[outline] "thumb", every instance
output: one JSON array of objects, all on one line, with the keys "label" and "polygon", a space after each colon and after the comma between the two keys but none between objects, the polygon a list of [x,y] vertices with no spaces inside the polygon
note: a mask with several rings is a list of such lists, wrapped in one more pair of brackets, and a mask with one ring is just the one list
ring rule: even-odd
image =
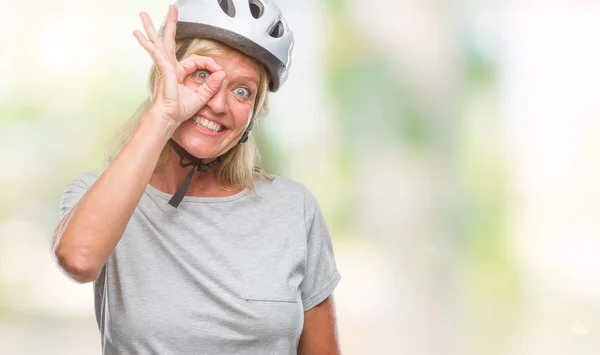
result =
[{"label": "thumb", "polygon": [[207,69],[212,73],[216,71],[222,70],[222,67],[218,65],[214,59],[210,57],[200,56],[195,54],[185,58],[179,63],[178,68],[178,78],[180,82],[183,82],[184,77],[188,76],[194,72],[198,69]]},{"label": "thumb", "polygon": [[206,81],[196,90],[199,95],[201,100],[205,103],[209,101],[212,96],[218,91],[226,75],[223,70],[219,70],[214,72],[210,74]]}]

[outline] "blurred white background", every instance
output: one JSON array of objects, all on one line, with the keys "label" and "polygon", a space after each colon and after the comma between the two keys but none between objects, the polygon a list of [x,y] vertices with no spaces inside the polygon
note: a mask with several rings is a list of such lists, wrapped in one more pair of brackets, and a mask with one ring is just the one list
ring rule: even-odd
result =
[{"label": "blurred white background", "polygon": [[[271,98],[271,113],[256,131],[266,170],[298,180],[316,194],[332,233],[335,253],[342,280],[335,292],[342,354],[570,355],[597,354],[600,344],[600,172],[596,155],[600,150],[600,20],[600,0],[565,1],[436,1],[278,0],[297,38],[289,82]],[[146,94],[145,83],[151,60],[132,35],[134,29],[143,29],[137,13],[147,10],[157,27],[163,20],[170,1],[115,1],[35,0],[31,2],[0,2],[0,45],[0,196],[0,354],[100,354],[100,340],[94,317],[92,284],[78,285],[62,274],[52,260],[49,241],[58,221],[58,201],[67,182],[86,171],[102,169],[104,145],[121,123],[131,116]]]}]

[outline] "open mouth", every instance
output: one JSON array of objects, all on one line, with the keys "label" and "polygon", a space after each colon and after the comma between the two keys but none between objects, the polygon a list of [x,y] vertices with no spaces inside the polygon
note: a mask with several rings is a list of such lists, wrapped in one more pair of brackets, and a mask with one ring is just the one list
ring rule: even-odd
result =
[{"label": "open mouth", "polygon": [[197,115],[193,117],[192,118],[192,119],[196,125],[200,126],[201,127],[206,130],[214,132],[219,132],[224,131],[225,127],[209,120],[203,117]]}]

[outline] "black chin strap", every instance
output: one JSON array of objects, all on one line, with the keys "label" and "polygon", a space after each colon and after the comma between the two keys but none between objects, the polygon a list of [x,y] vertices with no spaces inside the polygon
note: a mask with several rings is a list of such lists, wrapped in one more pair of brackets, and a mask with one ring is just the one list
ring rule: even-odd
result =
[{"label": "black chin strap", "polygon": [[[168,142],[172,148],[176,151],[180,158],[179,165],[183,168],[192,165],[194,166],[187,175],[184,180],[184,181],[173,196],[168,203],[173,207],[177,208],[188,190],[190,184],[194,173],[197,168],[200,171],[205,172],[214,167],[222,163],[225,159],[233,150],[235,146],[225,153],[218,157],[213,161],[207,164],[200,159],[192,155],[171,138]],[[245,143],[248,139],[249,133],[252,126],[252,122],[244,133],[240,140],[236,145]],[[183,162],[186,158],[190,162]]]}]

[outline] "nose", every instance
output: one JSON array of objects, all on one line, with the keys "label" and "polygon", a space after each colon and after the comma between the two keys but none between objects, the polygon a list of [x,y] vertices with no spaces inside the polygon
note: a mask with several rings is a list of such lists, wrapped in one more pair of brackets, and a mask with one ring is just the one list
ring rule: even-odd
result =
[{"label": "nose", "polygon": [[223,86],[209,99],[209,101],[205,104],[216,114],[221,114],[225,113],[229,110],[227,100],[227,88]]}]

